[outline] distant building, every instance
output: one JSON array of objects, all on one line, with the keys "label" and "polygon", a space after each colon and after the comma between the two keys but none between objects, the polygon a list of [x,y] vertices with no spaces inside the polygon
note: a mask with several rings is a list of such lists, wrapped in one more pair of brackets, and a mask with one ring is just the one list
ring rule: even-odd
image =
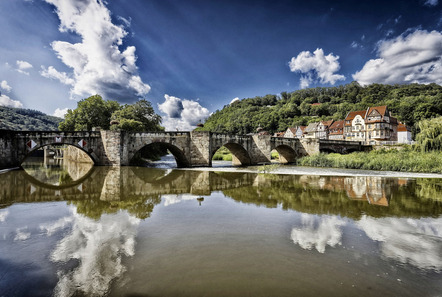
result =
[{"label": "distant building", "polygon": [[297,127],[288,127],[284,134],[284,137],[287,138],[294,138],[296,137],[296,133]]},{"label": "distant building", "polygon": [[410,129],[404,124],[400,123],[398,124],[397,133],[398,143],[410,143],[412,140],[412,135]]},{"label": "distant building", "polygon": [[276,134],[275,132],[273,136],[276,137],[285,137],[285,132],[276,132]]},{"label": "distant building", "polygon": [[364,141],[372,143],[374,142],[391,141],[397,141],[397,129],[398,123],[396,118],[391,116],[391,114],[386,106],[379,106],[375,107],[370,107],[365,111],[356,111],[348,113],[344,121],[344,136],[346,140],[359,141]]},{"label": "distant building", "polygon": [[329,121],[320,121],[317,127],[316,136],[315,138],[322,139],[328,139],[329,129],[333,122],[333,120],[329,120]]},{"label": "distant building", "polygon": [[339,120],[341,121],[334,121],[330,127],[329,126],[329,130],[328,139],[333,140],[343,140],[344,138],[344,120]]},{"label": "distant building", "polygon": [[344,121],[345,121],[344,126],[344,136],[346,140],[365,141],[365,124],[364,119],[366,111],[354,111],[348,113]]},{"label": "distant building", "polygon": [[311,123],[305,128],[304,133],[304,138],[317,138],[317,128],[319,124],[319,122],[313,122],[315,123]]},{"label": "distant building", "polygon": [[286,138],[299,138],[297,139],[303,138],[303,134],[306,127],[307,126],[296,126],[294,127],[289,127],[284,133],[283,131],[285,139]]},{"label": "distant building", "polygon": [[370,142],[375,141],[397,141],[397,129],[398,123],[396,118],[391,116],[391,114],[388,110],[387,106],[379,106],[377,107],[372,107],[368,108],[366,114],[365,119],[367,139],[366,140]]}]

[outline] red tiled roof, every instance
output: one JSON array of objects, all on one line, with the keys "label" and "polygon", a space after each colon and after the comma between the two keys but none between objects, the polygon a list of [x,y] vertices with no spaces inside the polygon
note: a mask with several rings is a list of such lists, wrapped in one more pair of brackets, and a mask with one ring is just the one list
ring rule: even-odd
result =
[{"label": "red tiled roof", "polygon": [[358,115],[360,115],[364,120],[366,111],[364,110],[360,111],[357,111],[349,112],[346,118],[345,117],[345,121],[351,121]]},{"label": "red tiled roof", "polygon": [[379,112],[382,116],[387,115],[389,115],[385,112],[387,112],[387,106],[379,106],[375,107],[370,107],[367,113],[367,116],[369,116],[373,110],[375,110]]},{"label": "red tiled roof", "polygon": [[304,131],[307,126],[299,126],[299,128],[300,128],[303,133]]},{"label": "red tiled roof", "polygon": [[329,128],[330,134],[339,135],[339,134],[343,134],[344,120],[339,120],[341,121],[335,121]]},{"label": "red tiled roof", "polygon": [[400,123],[398,126],[398,127],[397,131],[400,132],[405,132],[409,131],[409,128],[404,124]]},{"label": "red tiled roof", "polygon": [[323,121],[321,122],[324,126],[329,127],[333,122],[333,120],[328,120],[330,121]]}]

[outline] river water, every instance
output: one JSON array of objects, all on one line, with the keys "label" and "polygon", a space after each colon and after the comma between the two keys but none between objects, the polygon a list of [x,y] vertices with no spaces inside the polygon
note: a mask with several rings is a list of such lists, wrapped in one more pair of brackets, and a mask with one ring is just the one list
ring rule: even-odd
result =
[{"label": "river water", "polygon": [[166,168],[69,166],[57,164],[42,165],[28,164],[25,169],[0,173],[0,296],[396,296],[442,296],[442,178],[392,177],[341,171],[324,176],[319,174],[259,174],[252,168],[229,171],[220,164],[213,170],[182,170]]}]

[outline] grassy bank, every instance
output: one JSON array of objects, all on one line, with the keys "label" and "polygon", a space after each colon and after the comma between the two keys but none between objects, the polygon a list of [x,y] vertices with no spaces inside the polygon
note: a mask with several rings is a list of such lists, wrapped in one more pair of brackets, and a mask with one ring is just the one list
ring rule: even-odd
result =
[{"label": "grassy bank", "polygon": [[232,161],[232,156],[230,152],[227,148],[223,146],[217,151],[215,153],[212,159],[213,160],[219,160],[228,161]]},{"label": "grassy bank", "polygon": [[316,155],[304,157],[298,161],[298,165],[304,166],[323,167],[346,168],[353,169],[376,170],[410,172],[433,173],[442,173],[442,153],[437,151],[429,152],[418,152],[407,148],[402,150],[382,150],[367,152],[357,152],[345,155],[337,154],[327,154],[321,153]]}]

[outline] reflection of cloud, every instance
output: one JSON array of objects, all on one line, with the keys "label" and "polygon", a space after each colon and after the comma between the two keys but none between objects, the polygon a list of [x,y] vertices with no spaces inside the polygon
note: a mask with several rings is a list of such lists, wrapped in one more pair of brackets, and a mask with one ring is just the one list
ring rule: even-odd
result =
[{"label": "reflection of cloud", "polygon": [[442,270],[442,218],[434,219],[416,219],[394,218],[385,218],[377,219],[365,216],[356,224],[372,239],[381,242],[381,251],[386,257],[394,259],[402,263],[408,263],[422,269],[431,269]]},{"label": "reflection of cloud", "polygon": [[24,228],[18,228],[16,231],[16,235],[14,239],[14,241],[24,241],[30,238],[31,234],[30,232],[25,232],[27,229],[27,227],[22,227]]},{"label": "reflection of cloud", "polygon": [[[122,264],[122,256],[133,256],[134,252],[136,229],[140,222],[140,220],[130,216],[127,212],[122,211],[111,215],[107,214],[101,216],[100,220],[94,220],[83,216],[75,212],[72,217],[73,223],[72,232],[59,242],[51,257],[52,261],[59,262],[67,262],[73,259],[77,259],[80,263],[78,267],[73,270],[59,272],[59,281],[54,292],[54,296],[71,296],[81,291],[82,295],[93,296],[101,296],[106,294],[110,287],[112,280],[120,276],[126,269]],[[52,229],[56,228],[64,222],[59,221],[55,223]]]},{"label": "reflection of cloud", "polygon": [[59,230],[64,228],[72,223],[73,219],[73,217],[65,217],[60,219],[54,223],[49,223],[40,225],[40,229],[46,231],[47,236],[50,236],[55,232]]},{"label": "reflection of cloud", "polygon": [[167,206],[179,203],[186,200],[196,200],[197,196],[189,194],[181,194],[179,195],[162,195],[162,200],[164,200],[164,206]]},{"label": "reflection of cloud", "polygon": [[324,253],[327,245],[333,247],[337,245],[341,245],[342,232],[341,227],[345,225],[345,221],[339,217],[333,216],[319,216],[306,214],[302,214],[302,228],[292,228],[291,237],[295,244],[299,244],[303,249],[307,249],[311,250],[314,246],[319,253]]},{"label": "reflection of cloud", "polygon": [[0,211],[0,222],[4,222],[9,214],[9,210],[2,210],[4,211]]}]

